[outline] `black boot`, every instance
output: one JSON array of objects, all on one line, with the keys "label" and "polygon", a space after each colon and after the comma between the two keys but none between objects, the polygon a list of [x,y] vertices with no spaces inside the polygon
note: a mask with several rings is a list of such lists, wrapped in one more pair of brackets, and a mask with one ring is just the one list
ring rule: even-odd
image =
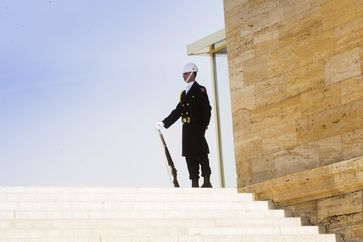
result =
[{"label": "black boot", "polygon": [[209,175],[204,177],[204,182],[202,186],[200,187],[205,188],[212,188],[212,185],[210,181],[210,176]]},{"label": "black boot", "polygon": [[192,188],[198,188],[199,186],[199,179],[192,179]]}]

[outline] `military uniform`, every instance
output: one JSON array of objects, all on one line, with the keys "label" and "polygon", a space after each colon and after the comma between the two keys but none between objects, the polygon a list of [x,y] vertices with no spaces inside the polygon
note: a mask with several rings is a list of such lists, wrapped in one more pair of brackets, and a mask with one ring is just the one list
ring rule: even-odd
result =
[{"label": "military uniform", "polygon": [[181,117],[183,125],[182,140],[182,155],[186,158],[190,179],[199,179],[199,164],[201,167],[203,177],[210,176],[211,172],[208,156],[209,152],[209,148],[205,136],[205,132],[209,124],[211,115],[211,108],[207,93],[206,88],[200,85],[195,81],[187,94],[184,90],[180,96],[180,101],[174,110],[163,121],[165,128],[169,128],[173,124]]}]

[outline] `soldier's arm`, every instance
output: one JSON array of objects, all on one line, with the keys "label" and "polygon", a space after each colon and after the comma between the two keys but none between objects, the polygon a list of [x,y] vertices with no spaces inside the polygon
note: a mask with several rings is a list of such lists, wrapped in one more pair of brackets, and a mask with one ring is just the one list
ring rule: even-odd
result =
[{"label": "soldier's arm", "polygon": [[179,102],[175,109],[162,121],[164,123],[164,127],[167,128],[168,128],[173,124],[180,118],[181,114],[181,103]]},{"label": "soldier's arm", "polygon": [[200,94],[201,112],[202,113],[201,118],[202,123],[203,127],[207,128],[210,122],[211,114],[211,107],[209,101],[209,100],[206,89],[203,86],[200,90],[201,93]]}]

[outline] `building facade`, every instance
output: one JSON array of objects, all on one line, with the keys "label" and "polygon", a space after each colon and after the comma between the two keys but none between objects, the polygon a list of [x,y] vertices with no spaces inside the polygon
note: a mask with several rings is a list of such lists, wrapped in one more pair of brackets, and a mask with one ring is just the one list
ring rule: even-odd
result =
[{"label": "building facade", "polygon": [[363,241],[363,75],[363,0],[224,0],[225,22],[225,30],[232,111],[234,146],[236,162],[237,183],[240,191],[254,191],[257,198],[273,200],[279,207],[290,208],[297,215],[305,218],[306,223],[324,225],[329,232],[337,233],[343,241]]}]

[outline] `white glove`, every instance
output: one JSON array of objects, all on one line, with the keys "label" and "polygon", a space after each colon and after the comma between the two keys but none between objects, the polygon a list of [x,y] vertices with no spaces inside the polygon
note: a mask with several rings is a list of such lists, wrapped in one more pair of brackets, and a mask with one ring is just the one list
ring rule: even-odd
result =
[{"label": "white glove", "polygon": [[156,129],[159,130],[162,128],[164,128],[164,123],[162,122],[156,122],[155,125]]}]

